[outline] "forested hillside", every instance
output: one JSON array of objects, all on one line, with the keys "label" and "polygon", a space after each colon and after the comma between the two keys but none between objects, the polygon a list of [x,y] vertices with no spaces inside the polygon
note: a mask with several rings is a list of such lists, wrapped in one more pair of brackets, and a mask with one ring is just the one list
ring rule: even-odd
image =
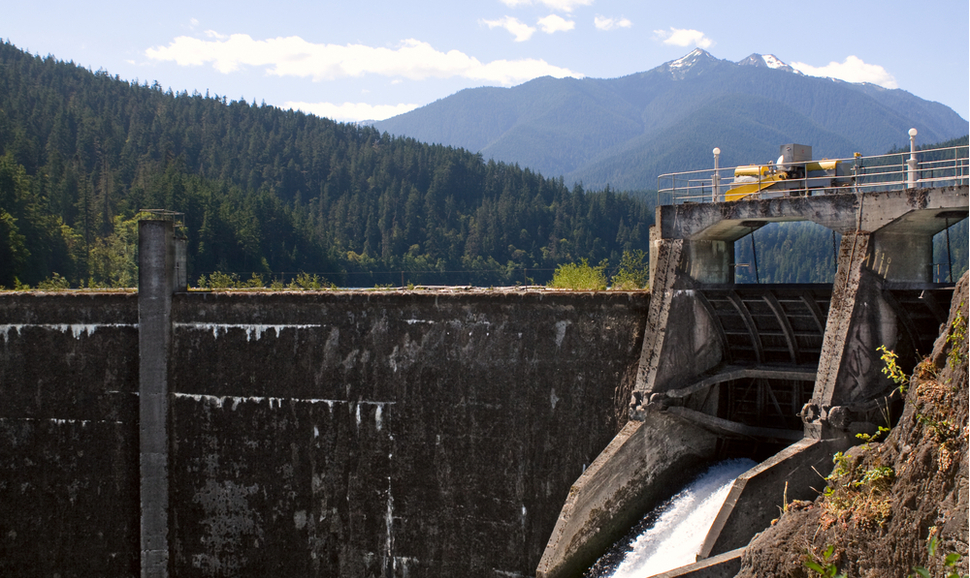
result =
[{"label": "forested hillside", "polygon": [[623,250],[645,248],[653,210],[640,200],[608,190],[590,192],[509,164],[490,162],[464,150],[392,137],[374,130],[220,96],[170,92],[157,85],[127,81],[47,57],[31,56],[7,42],[0,44],[0,285],[34,284],[58,274],[74,286],[131,286],[135,278],[134,238],[138,209],[161,208],[184,213],[188,239],[190,280],[215,271],[269,277],[306,272],[342,286],[372,286],[377,283],[448,283],[507,284],[548,280],[557,264],[579,260],[619,262]]}]

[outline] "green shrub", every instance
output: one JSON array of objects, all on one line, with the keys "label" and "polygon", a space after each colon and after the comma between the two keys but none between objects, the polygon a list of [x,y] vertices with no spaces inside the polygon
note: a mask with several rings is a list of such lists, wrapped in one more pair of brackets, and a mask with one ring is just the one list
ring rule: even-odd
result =
[{"label": "green shrub", "polygon": [[649,283],[649,265],[647,255],[643,250],[638,249],[633,251],[624,251],[621,260],[618,271],[612,278],[612,288],[618,290],[639,290],[647,287]]},{"label": "green shrub", "polygon": [[54,271],[51,277],[38,283],[37,289],[44,291],[50,291],[65,290],[70,288],[70,284],[69,281]]},{"label": "green shrub", "polygon": [[295,290],[319,290],[323,288],[323,282],[317,274],[311,275],[301,271],[297,276],[287,287],[288,289]]},{"label": "green shrub", "polygon": [[204,276],[200,277],[199,285],[204,288],[215,289],[224,289],[237,288],[241,282],[237,273],[225,273],[216,271],[209,276],[207,284]]},{"label": "green shrub", "polygon": [[572,263],[559,265],[556,269],[553,279],[547,286],[554,288],[578,290],[605,290],[607,285],[605,271],[607,264],[606,259],[595,267],[589,265],[587,259],[583,258],[580,263]]}]

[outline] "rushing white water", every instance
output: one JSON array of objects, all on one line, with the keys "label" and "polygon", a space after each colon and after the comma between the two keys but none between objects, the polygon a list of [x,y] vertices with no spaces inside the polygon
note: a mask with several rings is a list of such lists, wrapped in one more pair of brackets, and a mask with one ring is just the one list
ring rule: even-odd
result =
[{"label": "rushing white water", "polygon": [[696,556],[735,478],[757,464],[749,459],[734,459],[715,464],[689,484],[662,507],[662,514],[650,514],[656,521],[635,539],[628,547],[628,551],[612,575],[613,578],[646,578],[696,561]]}]

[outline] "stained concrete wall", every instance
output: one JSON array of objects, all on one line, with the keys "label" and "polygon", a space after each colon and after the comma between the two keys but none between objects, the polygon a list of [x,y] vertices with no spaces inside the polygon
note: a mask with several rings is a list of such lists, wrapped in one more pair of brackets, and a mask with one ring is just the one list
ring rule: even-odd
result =
[{"label": "stained concrete wall", "polygon": [[[638,293],[554,293],[540,291],[507,293],[184,293],[173,296],[169,368],[169,574],[179,576],[527,576],[533,573],[571,484],[623,426],[640,352],[648,299]],[[26,294],[0,293],[0,386],[6,402],[0,411],[0,496],[0,575],[73,575],[131,576],[139,572],[138,336],[135,294]]]},{"label": "stained concrete wall", "polygon": [[8,577],[62,576],[133,576],[139,573],[138,378],[137,299],[134,293],[92,294],[4,293],[0,297],[0,473],[0,575]]}]

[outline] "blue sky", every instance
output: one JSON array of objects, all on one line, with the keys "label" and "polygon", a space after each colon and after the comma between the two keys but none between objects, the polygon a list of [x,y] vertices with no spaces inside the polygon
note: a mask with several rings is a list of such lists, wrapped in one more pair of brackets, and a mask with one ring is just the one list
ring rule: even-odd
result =
[{"label": "blue sky", "polygon": [[121,76],[124,80],[157,81],[166,89],[196,91],[298,109],[340,120],[382,119],[424,105],[468,87],[512,86],[543,75],[610,78],[647,70],[682,56],[699,46],[718,58],[737,61],[753,53],[771,54],[809,74],[870,82],[901,89],[951,107],[964,118],[970,118],[970,7],[967,0],[943,0],[931,3],[932,9],[918,10],[912,1],[790,3],[786,2],[647,2],[628,0],[548,0],[282,1],[277,3],[176,1],[163,3],[113,0],[85,3],[50,0],[41,4],[18,2],[4,7],[0,36],[20,48]]}]

